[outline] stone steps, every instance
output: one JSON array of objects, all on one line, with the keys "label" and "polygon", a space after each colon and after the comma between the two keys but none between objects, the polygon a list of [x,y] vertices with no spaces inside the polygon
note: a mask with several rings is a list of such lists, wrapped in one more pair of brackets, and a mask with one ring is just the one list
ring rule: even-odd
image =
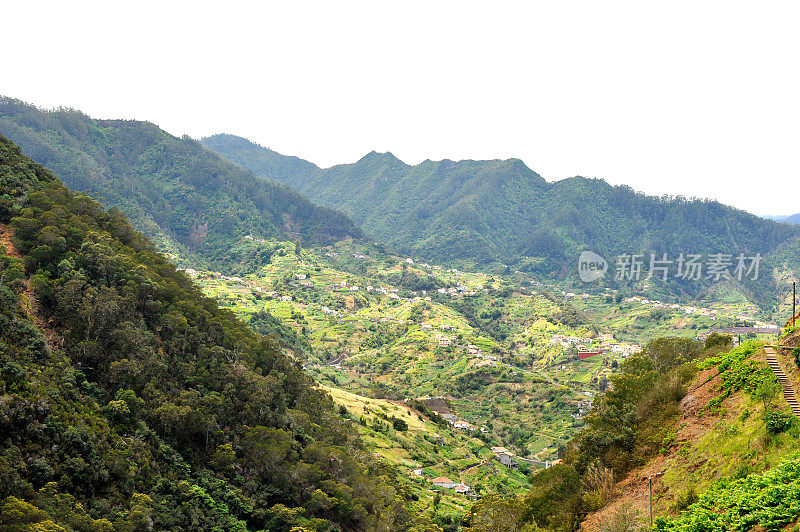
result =
[{"label": "stone steps", "polygon": [[797,396],[793,387],[787,376],[783,370],[777,358],[775,348],[771,346],[765,346],[766,359],[767,363],[778,379],[781,384],[785,400],[797,417],[800,417],[800,402],[798,402]]}]

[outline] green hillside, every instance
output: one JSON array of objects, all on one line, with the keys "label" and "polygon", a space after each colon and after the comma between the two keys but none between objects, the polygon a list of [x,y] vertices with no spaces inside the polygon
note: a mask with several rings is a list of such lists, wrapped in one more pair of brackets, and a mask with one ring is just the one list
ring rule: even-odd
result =
[{"label": "green hillside", "polygon": [[295,525],[311,530],[350,529],[405,529],[416,520],[405,509],[406,492],[396,485],[394,468],[372,457],[350,421],[342,417],[327,393],[314,386],[296,361],[282,354],[274,341],[256,334],[205,296],[114,209],[106,211],[88,196],[67,190],[52,174],[23,155],[17,146],[0,136],[0,358],[0,528],[7,530],[287,530]]},{"label": "green hillside", "polygon": [[248,234],[258,238],[278,238],[309,243],[326,243],[350,236],[358,238],[363,234],[346,216],[329,208],[317,206],[279,182],[258,178],[223,159],[187,137],[176,138],[150,123],[120,120],[95,120],[78,111],[63,109],[44,111],[10,98],[0,98],[0,132],[22,147],[25,154],[57,173],[69,188],[96,195],[104,205],[122,210],[141,231],[161,249],[197,263],[232,268],[242,259],[230,247],[230,243]]},{"label": "green hillside", "polygon": [[[571,441],[563,463],[531,477],[532,487],[525,496],[483,499],[464,518],[465,529],[485,530],[480,526],[501,512],[520,529],[581,530],[647,530],[651,508],[656,529],[688,532],[742,530],[796,530],[800,520],[798,459],[800,423],[788,404],[777,378],[765,361],[765,350],[760,342],[749,342],[734,348],[722,337],[711,337],[704,345],[666,338],[648,344],[642,354],[626,359],[621,372],[611,378],[614,387],[597,398],[585,428]],[[796,390],[798,359],[785,352],[777,357]]]},{"label": "green hillside", "polygon": [[[483,268],[505,263],[530,272],[552,275],[578,285],[576,262],[581,249],[594,250],[607,258],[613,271],[616,255],[643,253],[647,261],[651,253],[668,253],[673,260],[681,253],[769,254],[782,244],[800,235],[799,227],[769,221],[713,201],[671,197],[650,197],[623,186],[612,186],[602,180],[577,177],[549,183],[517,159],[480,161],[425,161],[417,165],[407,165],[389,153],[370,153],[358,161],[321,170],[232,136],[213,136],[201,141],[227,158],[260,175],[278,178],[321,204],[341,209],[353,218],[369,235],[413,256],[441,262],[466,263]],[[775,294],[776,286],[772,270],[764,268],[757,284],[746,279],[738,289],[767,307]],[[666,290],[677,297],[696,297],[710,286],[711,281],[678,281],[672,276]],[[607,278],[605,286],[616,287],[621,284]]]}]

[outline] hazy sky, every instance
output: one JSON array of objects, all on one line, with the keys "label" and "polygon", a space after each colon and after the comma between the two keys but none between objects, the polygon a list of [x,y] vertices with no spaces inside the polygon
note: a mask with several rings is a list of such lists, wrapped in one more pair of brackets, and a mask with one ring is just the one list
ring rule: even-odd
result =
[{"label": "hazy sky", "polygon": [[46,107],[71,106],[101,118],[133,118],[153,121],[172,133],[199,137],[218,132],[237,133],[283,153],[298,155],[323,166],[356,160],[370,150],[390,151],[404,160],[518,157],[550,181],[576,175],[598,177],[650,193],[711,197],[759,214],[800,212],[798,157],[800,142],[800,2],[482,2],[213,2],[160,2],[5,2],[2,9],[0,93]]}]

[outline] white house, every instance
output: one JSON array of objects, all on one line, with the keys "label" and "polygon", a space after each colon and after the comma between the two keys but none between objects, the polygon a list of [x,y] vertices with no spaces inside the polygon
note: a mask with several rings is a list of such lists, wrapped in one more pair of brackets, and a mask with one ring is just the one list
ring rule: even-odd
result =
[{"label": "white house", "polygon": [[458,484],[453,488],[456,494],[469,495],[472,491],[471,487],[467,485],[463,484]]},{"label": "white house", "polygon": [[441,487],[449,489],[453,489],[457,484],[448,478],[443,476],[440,476],[432,481],[435,486]]}]

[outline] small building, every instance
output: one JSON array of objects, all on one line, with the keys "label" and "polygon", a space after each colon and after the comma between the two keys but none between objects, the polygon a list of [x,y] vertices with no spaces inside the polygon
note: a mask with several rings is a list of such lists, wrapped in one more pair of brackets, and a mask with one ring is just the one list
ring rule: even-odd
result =
[{"label": "small building", "polygon": [[520,465],[518,461],[513,453],[504,447],[492,447],[492,451],[494,452],[497,459],[501,464],[511,468],[516,468]]},{"label": "small building", "polygon": [[456,423],[458,421],[458,417],[456,415],[450,414],[441,414],[441,417],[448,422],[452,424]]},{"label": "small building", "polygon": [[436,486],[441,487],[448,489],[453,489],[457,484],[448,478],[443,476],[439,476],[431,482]]},{"label": "small building", "polygon": [[453,488],[456,494],[469,495],[472,491],[471,487],[467,485],[463,484],[458,484]]},{"label": "small building", "polygon": [[512,453],[499,453],[495,456],[501,464],[513,469],[518,468],[519,464],[518,460],[516,459]]},{"label": "small building", "polygon": [[601,351],[597,350],[590,350],[592,351],[586,350],[588,351],[579,351],[578,356],[578,360],[582,360],[596,356],[601,354]]}]

